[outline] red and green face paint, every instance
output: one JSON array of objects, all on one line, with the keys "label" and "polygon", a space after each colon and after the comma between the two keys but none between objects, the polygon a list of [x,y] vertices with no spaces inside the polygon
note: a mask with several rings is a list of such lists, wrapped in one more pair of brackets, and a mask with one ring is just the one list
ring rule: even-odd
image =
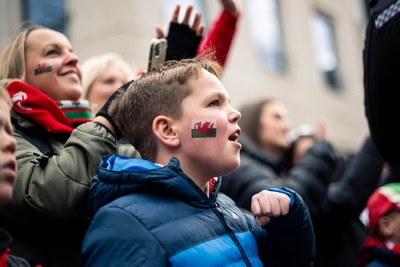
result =
[{"label": "red and green face paint", "polygon": [[34,74],[37,75],[48,72],[51,72],[52,70],[52,66],[50,64],[46,63],[39,63],[41,64],[37,64],[34,69]]},{"label": "red and green face paint", "polygon": [[216,137],[216,124],[215,120],[210,119],[206,119],[204,120],[193,120],[192,123],[191,130],[191,134],[192,138],[203,138]]}]

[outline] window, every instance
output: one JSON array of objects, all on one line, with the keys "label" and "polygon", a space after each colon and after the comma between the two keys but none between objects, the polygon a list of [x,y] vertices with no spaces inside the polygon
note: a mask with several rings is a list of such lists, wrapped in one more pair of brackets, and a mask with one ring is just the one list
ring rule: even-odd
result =
[{"label": "window", "polygon": [[252,0],[247,2],[248,8],[248,13],[247,18],[249,19],[250,27],[250,33],[255,44],[258,56],[263,67],[276,72],[282,72],[285,68],[281,30],[281,25],[277,0]]},{"label": "window", "polygon": [[338,72],[337,68],[338,66],[338,59],[336,50],[334,32],[333,25],[330,19],[326,16],[320,13],[315,13],[312,18],[311,26],[316,60],[317,65],[324,77],[325,82],[333,89],[339,89]]},{"label": "window", "polygon": [[65,9],[65,0],[22,0],[23,8],[23,19],[31,21],[36,24],[39,24],[60,32],[67,34],[68,32],[67,27],[68,21]]}]

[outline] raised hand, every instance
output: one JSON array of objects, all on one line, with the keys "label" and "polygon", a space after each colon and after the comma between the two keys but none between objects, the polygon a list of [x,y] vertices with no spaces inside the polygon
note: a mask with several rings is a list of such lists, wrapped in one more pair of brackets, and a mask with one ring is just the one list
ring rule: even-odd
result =
[{"label": "raised hand", "polygon": [[252,198],[251,206],[251,210],[255,217],[256,225],[263,226],[269,222],[273,217],[277,217],[287,215],[289,211],[290,201],[290,197],[283,193],[265,190],[264,190],[259,193],[254,195]]},{"label": "raised hand", "polygon": [[[174,59],[178,60],[186,58],[192,58],[197,55],[197,51],[204,33],[205,26],[200,24],[201,14],[198,12],[195,13],[193,21],[192,26],[190,26],[190,21],[191,15],[193,11],[193,5],[189,5],[186,10],[184,18],[180,24],[178,21],[180,10],[180,5],[176,5],[173,14],[170,24],[169,31],[167,37],[168,44],[166,60]],[[164,32],[160,26],[156,26],[156,34],[157,38],[161,38],[165,37]]]}]

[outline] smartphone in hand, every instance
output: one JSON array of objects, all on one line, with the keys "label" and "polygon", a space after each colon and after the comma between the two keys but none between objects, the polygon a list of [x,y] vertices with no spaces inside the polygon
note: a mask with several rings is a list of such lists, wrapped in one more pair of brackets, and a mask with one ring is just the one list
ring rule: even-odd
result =
[{"label": "smartphone in hand", "polygon": [[165,38],[161,38],[157,39],[158,38],[153,38],[151,41],[150,45],[150,49],[148,65],[148,71],[151,71],[155,67],[160,64],[161,64],[165,61],[167,49],[167,45],[168,45],[167,41]]}]

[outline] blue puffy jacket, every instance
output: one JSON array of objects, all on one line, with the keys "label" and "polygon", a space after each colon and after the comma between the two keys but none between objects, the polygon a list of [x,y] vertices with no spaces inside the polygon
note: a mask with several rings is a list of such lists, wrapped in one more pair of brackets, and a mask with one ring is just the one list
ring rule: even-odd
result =
[{"label": "blue puffy jacket", "polygon": [[84,239],[82,250],[82,266],[119,266],[240,266],[312,266],[315,257],[313,229],[307,207],[299,196],[294,191],[284,188],[268,190],[280,191],[290,196],[291,200],[290,210],[287,216],[273,218],[271,222],[262,228],[256,225],[253,216],[240,210],[231,199],[222,193],[218,194],[221,179],[218,180],[209,198],[190,178],[183,173],[176,158],[172,158],[168,165],[163,167],[142,159],[133,159],[115,155],[104,157],[98,171],[98,175],[93,178],[89,195],[89,207],[94,216],[92,223]]}]

